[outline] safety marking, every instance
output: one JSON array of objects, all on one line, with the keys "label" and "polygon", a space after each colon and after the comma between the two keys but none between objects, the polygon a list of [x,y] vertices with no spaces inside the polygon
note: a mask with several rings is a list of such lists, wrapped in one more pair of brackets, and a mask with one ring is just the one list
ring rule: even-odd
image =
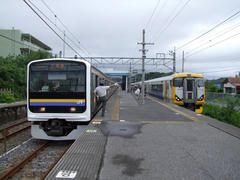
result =
[{"label": "safety marking", "polygon": [[77,171],[62,170],[60,170],[56,176],[56,178],[70,178],[71,179],[75,178],[75,177],[77,173]]},{"label": "safety marking", "polygon": [[101,122],[92,122],[92,124],[101,124]]},{"label": "safety marking", "polygon": [[96,133],[98,131],[93,129],[89,129],[85,131],[88,133]]},{"label": "safety marking", "polygon": [[93,123],[94,122],[102,122],[104,120],[100,119],[94,119]]},{"label": "safety marking", "polygon": [[193,121],[198,123],[202,123],[202,121],[195,117],[189,115],[185,113],[174,108],[170,106],[168,106],[168,105],[163,103],[158,100],[157,100],[154,98],[147,96],[147,98],[151,100],[164,106],[169,109],[178,113],[188,118],[189,119],[193,120]]},{"label": "safety marking", "polygon": [[142,124],[188,124],[189,122],[189,124],[194,122],[179,121],[141,121]]},{"label": "safety marking", "polygon": [[119,108],[120,104],[120,92],[118,89],[118,92],[115,103],[114,108],[112,114],[112,120],[118,121],[119,119],[119,112],[120,106]]},{"label": "safety marking", "polygon": [[101,124],[103,120],[101,119],[96,119],[91,123],[94,124]]},{"label": "safety marking", "polygon": [[[192,121],[156,121],[158,120],[154,121],[131,121],[133,120],[129,121],[125,120],[120,120],[120,122],[128,124],[129,123],[144,124],[191,124],[195,122]],[[113,120],[112,122],[114,122]]]}]

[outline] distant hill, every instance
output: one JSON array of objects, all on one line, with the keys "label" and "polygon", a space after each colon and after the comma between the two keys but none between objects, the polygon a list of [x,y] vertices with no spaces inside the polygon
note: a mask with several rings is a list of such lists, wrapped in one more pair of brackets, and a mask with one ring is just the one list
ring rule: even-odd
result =
[{"label": "distant hill", "polygon": [[[151,73],[146,73],[145,76],[145,80],[148,80],[161,77],[168,76],[174,73],[171,72],[167,73],[153,72],[149,72]],[[141,81],[142,77],[142,74],[138,74],[134,76],[132,80],[132,82],[136,82]]]},{"label": "distant hill", "polygon": [[212,80],[207,80],[214,83],[215,84],[222,84],[223,82],[226,78],[218,78],[220,79]]}]

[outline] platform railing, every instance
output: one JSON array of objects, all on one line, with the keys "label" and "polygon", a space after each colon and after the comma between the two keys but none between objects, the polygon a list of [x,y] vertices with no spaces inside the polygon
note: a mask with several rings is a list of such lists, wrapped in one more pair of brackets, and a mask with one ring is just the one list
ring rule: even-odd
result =
[{"label": "platform railing", "polygon": [[211,104],[215,104],[223,106],[227,104],[227,100],[226,100],[228,96],[232,96],[234,98],[239,98],[240,101],[240,94],[235,94],[223,93],[207,92],[206,93],[206,97],[205,99],[206,103]]}]

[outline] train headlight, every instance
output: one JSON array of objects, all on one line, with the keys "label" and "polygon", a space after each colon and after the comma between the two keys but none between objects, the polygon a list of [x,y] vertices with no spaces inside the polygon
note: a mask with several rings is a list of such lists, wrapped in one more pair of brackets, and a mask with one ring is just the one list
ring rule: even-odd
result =
[{"label": "train headlight", "polygon": [[71,107],[70,110],[70,112],[75,112],[76,110],[76,108],[75,107]]},{"label": "train headlight", "polygon": [[203,95],[199,98],[197,99],[200,101],[202,101],[204,99],[204,95]]},{"label": "train headlight", "polygon": [[178,101],[182,101],[182,99],[181,99],[176,95],[175,94],[175,99]]},{"label": "train headlight", "polygon": [[45,107],[41,107],[40,110],[40,112],[45,112],[46,108]]}]

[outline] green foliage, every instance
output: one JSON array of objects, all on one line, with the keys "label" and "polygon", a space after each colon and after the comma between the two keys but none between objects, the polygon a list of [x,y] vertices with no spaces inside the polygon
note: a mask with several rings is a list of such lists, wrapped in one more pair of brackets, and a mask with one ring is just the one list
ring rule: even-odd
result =
[{"label": "green foliage", "polygon": [[7,92],[3,92],[0,96],[0,102],[3,103],[10,103],[15,101],[15,99],[12,94],[11,94]]},{"label": "green foliage", "polygon": [[13,92],[14,96],[17,100],[21,100],[26,98],[26,66],[29,61],[37,59],[49,58],[51,54],[44,52],[39,51],[37,52],[33,52],[29,54],[23,56],[21,55],[15,57],[13,56],[9,56],[5,58],[1,57],[0,58],[0,88],[10,88]]},{"label": "green foliage", "polygon": [[224,121],[222,114],[222,110],[220,109],[222,109],[219,105],[209,104],[204,104],[203,109],[203,114],[204,114],[213,118],[215,118],[219,120]]},{"label": "green foliage", "polygon": [[[149,72],[151,73],[146,73],[145,76],[145,80],[148,80],[160,77],[168,76],[174,74],[171,72],[167,73],[153,72]],[[135,78],[134,77],[133,82],[137,82],[142,80],[142,74],[137,74]]]},{"label": "green foliage", "polygon": [[211,117],[230,124],[240,127],[240,112],[236,109],[240,107],[240,102],[239,98],[235,98],[229,95],[229,96],[226,97],[226,106],[221,106],[213,104],[204,104],[203,109],[203,114],[207,115]]},{"label": "green foliage", "polygon": [[206,81],[205,84],[206,92],[218,92],[219,90],[219,88],[218,87],[214,85],[214,83],[210,81]]}]

